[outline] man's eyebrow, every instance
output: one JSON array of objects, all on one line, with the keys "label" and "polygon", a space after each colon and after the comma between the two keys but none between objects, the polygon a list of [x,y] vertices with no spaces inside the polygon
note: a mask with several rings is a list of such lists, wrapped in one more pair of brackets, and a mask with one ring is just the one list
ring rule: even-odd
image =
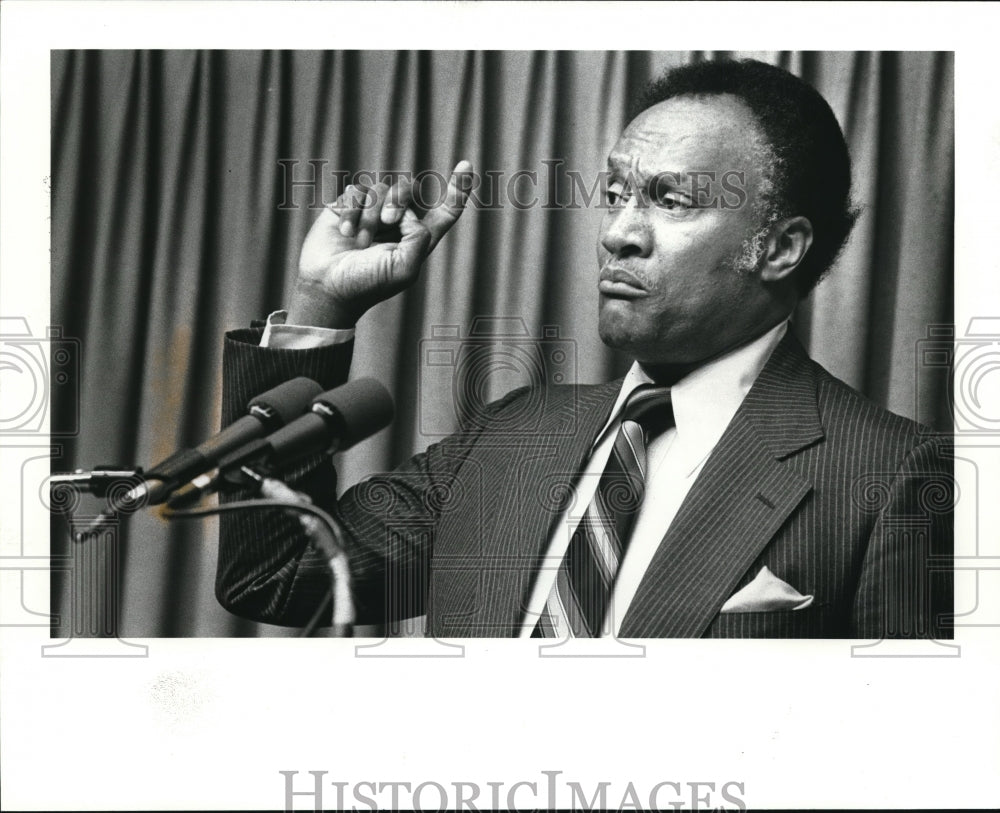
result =
[{"label": "man's eyebrow", "polygon": [[629,177],[636,183],[644,186],[655,181],[666,184],[671,188],[681,191],[686,191],[692,184],[691,173],[675,170],[660,170],[652,175],[632,166],[630,160],[625,156],[618,154],[612,154],[608,156],[607,165],[613,176],[624,178]]},{"label": "man's eyebrow", "polygon": [[610,176],[616,180],[624,181],[643,188],[651,179],[647,174],[637,167],[635,167],[633,161],[627,156],[613,154],[608,157],[608,167]]}]

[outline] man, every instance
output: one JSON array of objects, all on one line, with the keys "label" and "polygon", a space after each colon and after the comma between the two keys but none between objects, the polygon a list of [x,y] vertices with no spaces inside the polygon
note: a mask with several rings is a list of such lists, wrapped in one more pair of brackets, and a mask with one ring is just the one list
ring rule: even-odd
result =
[{"label": "man", "polygon": [[[786,327],[791,313],[836,258],[852,226],[849,158],[839,126],[825,101],[812,88],[780,69],[752,61],[725,61],[677,68],[655,85],[609,155],[609,206],[598,237],[599,335],[636,360],[625,379],[601,386],[556,386],[513,391],[460,431],[387,475],[377,476],[346,493],[334,508],[335,475],[328,459],[313,459],[291,475],[296,485],[339,514],[352,540],[351,567],[360,622],[427,614],[429,632],[437,636],[944,637],[950,611],[951,487],[947,449],[926,429],[877,407],[811,362]],[[367,309],[413,283],[424,259],[463,212],[469,164],[458,164],[443,202],[420,219],[411,208],[408,184],[351,190],[318,218],[304,243],[296,286],[284,325],[273,317],[266,331],[234,331],[226,345],[224,420],[235,419],[251,396],[293,375],[308,375],[331,387],[347,378],[354,325]],[[276,512],[223,520],[217,585],[219,600],[234,613],[276,623],[304,624],[323,599],[328,583],[325,564],[288,521]],[[527,413],[538,417],[537,432],[517,432]]]}]

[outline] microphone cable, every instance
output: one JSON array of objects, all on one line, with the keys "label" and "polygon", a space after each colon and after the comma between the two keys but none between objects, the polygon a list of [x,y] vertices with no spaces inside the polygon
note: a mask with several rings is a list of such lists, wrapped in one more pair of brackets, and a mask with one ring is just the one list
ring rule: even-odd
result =
[{"label": "microphone cable", "polygon": [[310,503],[279,499],[251,499],[192,509],[171,509],[165,506],[159,513],[166,520],[206,517],[239,510],[283,509],[309,515],[318,519],[324,530],[329,532],[330,539],[315,545],[328,557],[332,585],[298,637],[310,637],[316,630],[327,606],[332,602],[332,625],[335,637],[353,637],[354,609],[350,583],[350,574],[346,552],[347,548],[345,535],[339,524],[330,514]]}]

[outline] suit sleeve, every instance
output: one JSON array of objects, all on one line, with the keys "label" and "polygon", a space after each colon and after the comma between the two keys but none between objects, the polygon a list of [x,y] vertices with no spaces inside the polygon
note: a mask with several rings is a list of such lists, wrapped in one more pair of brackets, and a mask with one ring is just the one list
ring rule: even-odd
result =
[{"label": "suit sleeve", "polygon": [[[328,568],[323,558],[309,547],[296,522],[277,510],[224,513],[220,518],[220,539],[215,592],[222,606],[239,616],[272,623],[305,624],[330,585]],[[354,342],[302,350],[260,348],[261,329],[234,330],[226,335],[223,356],[223,385],[222,426],[226,426],[245,413],[246,404],[258,394],[298,375],[312,378],[327,390],[347,382]],[[317,455],[302,462],[289,475],[288,484],[310,495],[315,504],[329,511],[334,509],[336,477],[330,458]],[[246,494],[223,495],[222,503],[244,498]]]},{"label": "suit sleeve", "polygon": [[885,502],[875,524],[864,558],[852,612],[852,633],[854,637],[870,639],[899,638],[949,639],[953,637],[953,513],[954,491],[953,456],[948,440],[936,438],[921,443],[911,451],[892,480],[883,484]]},{"label": "suit sleeve", "polygon": [[[371,477],[336,500],[336,474],[329,456],[316,455],[286,474],[286,482],[309,495],[314,503],[341,519],[350,539],[349,561],[358,623],[369,624],[417,616],[425,611],[430,554],[443,495],[452,488],[459,469],[489,418],[527,390],[515,391],[486,409],[486,421],[437,443],[392,472]],[[297,523],[277,510],[227,513],[220,518],[220,540],[216,587],[217,600],[232,613],[258,621],[295,626],[305,625],[330,588],[329,571],[323,557],[309,546]],[[280,350],[258,347],[260,331],[245,330],[227,334],[223,363],[223,425],[240,417],[252,396],[300,374],[310,377],[329,389],[347,381],[353,342],[305,350]]]}]

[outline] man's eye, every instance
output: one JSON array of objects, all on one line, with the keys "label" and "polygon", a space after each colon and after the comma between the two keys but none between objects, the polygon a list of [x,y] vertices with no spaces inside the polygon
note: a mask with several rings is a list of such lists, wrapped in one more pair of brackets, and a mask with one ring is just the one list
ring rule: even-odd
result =
[{"label": "man's eye", "polygon": [[684,196],[672,193],[660,196],[657,200],[657,205],[662,208],[670,210],[680,210],[690,208],[690,204]]},{"label": "man's eye", "polygon": [[609,206],[616,207],[624,205],[626,201],[626,199],[622,191],[618,189],[608,189],[606,193],[606,199]]},{"label": "man's eye", "polygon": [[653,201],[657,207],[669,210],[681,210],[691,208],[691,202],[687,195],[672,188],[666,187],[662,187],[651,190]]},{"label": "man's eye", "polygon": [[660,208],[670,210],[682,210],[692,208],[692,203],[689,197],[677,187],[678,179],[675,173],[665,173],[661,176],[657,176],[650,185],[648,192],[654,205]]}]

